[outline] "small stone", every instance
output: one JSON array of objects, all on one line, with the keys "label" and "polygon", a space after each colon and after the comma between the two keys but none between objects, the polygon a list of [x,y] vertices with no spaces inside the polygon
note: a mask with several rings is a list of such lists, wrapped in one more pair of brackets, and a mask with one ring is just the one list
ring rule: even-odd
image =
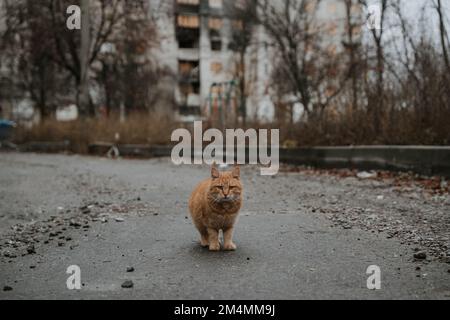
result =
[{"label": "small stone", "polygon": [[417,266],[419,267],[415,267],[417,268],[414,270],[419,271],[421,270],[421,267]]},{"label": "small stone", "polygon": [[27,247],[27,253],[30,254],[34,254],[36,253],[35,248],[33,245],[31,245]]},{"label": "small stone", "polygon": [[85,206],[81,208],[81,212],[84,214],[89,214],[91,212],[91,208],[87,206]]},{"label": "small stone", "polygon": [[364,180],[367,179],[374,179],[378,177],[378,174],[376,172],[372,172],[362,171],[364,172],[360,172],[357,174],[357,178]]},{"label": "small stone", "polygon": [[126,272],[131,273],[129,272],[134,272],[135,271],[134,267],[127,267]]},{"label": "small stone", "polygon": [[81,224],[73,220],[70,221],[70,226],[77,228],[82,226],[81,225]]},{"label": "small stone", "polygon": [[122,218],[115,218],[115,221],[118,222],[123,222],[126,221]]},{"label": "small stone", "polygon": [[62,247],[66,245],[65,244],[64,242],[58,242],[58,247]]},{"label": "small stone", "polygon": [[420,251],[414,254],[414,258],[420,260],[424,260],[428,257],[427,256],[426,252],[422,251]]},{"label": "small stone", "polygon": [[128,288],[126,289],[132,288],[134,287],[134,283],[130,280],[126,280],[128,281],[123,282],[121,286],[123,288]]},{"label": "small stone", "polygon": [[3,289],[3,291],[8,292],[6,291],[11,291],[14,289],[12,287],[8,286],[4,286]]}]

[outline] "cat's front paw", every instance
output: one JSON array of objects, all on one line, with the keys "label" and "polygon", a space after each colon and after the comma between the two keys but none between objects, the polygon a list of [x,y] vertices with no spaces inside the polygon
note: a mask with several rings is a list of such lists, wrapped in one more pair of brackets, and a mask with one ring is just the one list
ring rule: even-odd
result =
[{"label": "cat's front paw", "polygon": [[220,251],[220,244],[218,243],[211,243],[213,244],[209,244],[209,251]]},{"label": "cat's front paw", "polygon": [[209,241],[207,240],[202,239],[200,242],[201,247],[205,248],[209,247]]},{"label": "cat's front paw", "polygon": [[229,251],[234,251],[238,248],[237,247],[233,242],[225,244],[224,245],[224,250]]}]

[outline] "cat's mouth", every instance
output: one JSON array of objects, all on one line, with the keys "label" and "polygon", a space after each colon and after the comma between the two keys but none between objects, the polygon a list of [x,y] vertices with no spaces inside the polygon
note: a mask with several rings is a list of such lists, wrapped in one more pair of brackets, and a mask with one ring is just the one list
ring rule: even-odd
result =
[{"label": "cat's mouth", "polygon": [[225,206],[233,205],[238,199],[234,197],[228,197],[226,198],[218,198],[214,199],[214,203],[218,204],[219,205],[227,205]]}]

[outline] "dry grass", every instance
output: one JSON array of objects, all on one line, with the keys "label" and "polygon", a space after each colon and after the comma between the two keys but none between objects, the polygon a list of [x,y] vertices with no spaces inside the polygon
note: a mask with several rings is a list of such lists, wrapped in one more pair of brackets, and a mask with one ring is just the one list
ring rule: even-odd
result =
[{"label": "dry grass", "polygon": [[19,143],[23,143],[31,141],[47,141],[49,142],[66,140],[71,142],[71,151],[77,153],[87,153],[89,144],[95,142],[114,142],[122,144],[167,144],[170,139],[171,133],[176,126],[174,122],[165,117],[152,114],[133,114],[128,117],[126,121],[122,123],[117,116],[112,116],[106,119],[91,119],[79,120],[71,122],[58,122],[52,119],[44,120],[41,124],[37,125],[30,129],[22,127],[17,128],[14,137],[14,142]]},{"label": "dry grass", "polygon": [[[320,119],[301,122],[293,124],[278,122],[267,124],[252,122],[247,124],[246,128],[263,129],[280,129],[280,144],[285,147],[308,146],[380,145],[448,145],[450,141],[450,132],[447,121],[450,115],[442,116],[430,118],[418,118],[413,112],[405,110],[385,114],[382,120],[381,127],[376,130],[371,126],[373,122],[365,111],[355,112],[351,114],[345,113],[326,115]],[[122,124],[116,115],[106,119],[88,119],[64,123],[49,119],[30,129],[20,127],[16,130],[14,141],[19,144],[31,141],[62,141],[67,140],[71,142],[71,151],[77,153],[87,153],[89,144],[96,142],[105,142],[123,144],[170,144],[171,133],[177,128],[184,127],[192,131],[192,124],[180,124],[158,115],[138,114],[132,114]],[[204,123],[203,130],[213,127],[208,123]]]}]

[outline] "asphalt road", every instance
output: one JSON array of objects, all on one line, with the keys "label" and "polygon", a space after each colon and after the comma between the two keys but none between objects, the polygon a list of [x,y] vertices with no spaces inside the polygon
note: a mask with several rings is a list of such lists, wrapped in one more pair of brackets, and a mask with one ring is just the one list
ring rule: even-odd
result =
[{"label": "asphalt road", "polygon": [[[245,188],[245,201],[235,235],[237,252],[211,253],[199,246],[197,234],[188,217],[187,202],[192,189],[209,174],[208,168],[192,166],[175,167],[168,159],[150,160],[112,160],[77,156],[0,153],[0,299],[281,299],[450,299],[450,265],[434,257],[415,262],[413,255],[419,243],[405,241],[402,237],[389,236],[377,226],[375,231],[360,222],[370,219],[364,214],[348,217],[344,212],[368,212],[370,216],[387,214],[405,217],[395,225],[409,224],[420,211],[443,217],[445,227],[450,206],[448,195],[438,199],[427,200],[400,193],[394,193],[391,186],[349,178],[326,177],[284,172],[273,178],[260,176],[256,167],[243,167],[243,180]],[[81,290],[68,290],[66,269],[72,265],[80,266],[83,286]],[[367,290],[367,267],[377,265],[381,270],[381,290]],[[127,280],[133,281],[134,287],[126,289],[120,286]],[[341,212],[348,220],[344,224],[338,223]],[[134,272],[126,271],[133,266]]]}]

